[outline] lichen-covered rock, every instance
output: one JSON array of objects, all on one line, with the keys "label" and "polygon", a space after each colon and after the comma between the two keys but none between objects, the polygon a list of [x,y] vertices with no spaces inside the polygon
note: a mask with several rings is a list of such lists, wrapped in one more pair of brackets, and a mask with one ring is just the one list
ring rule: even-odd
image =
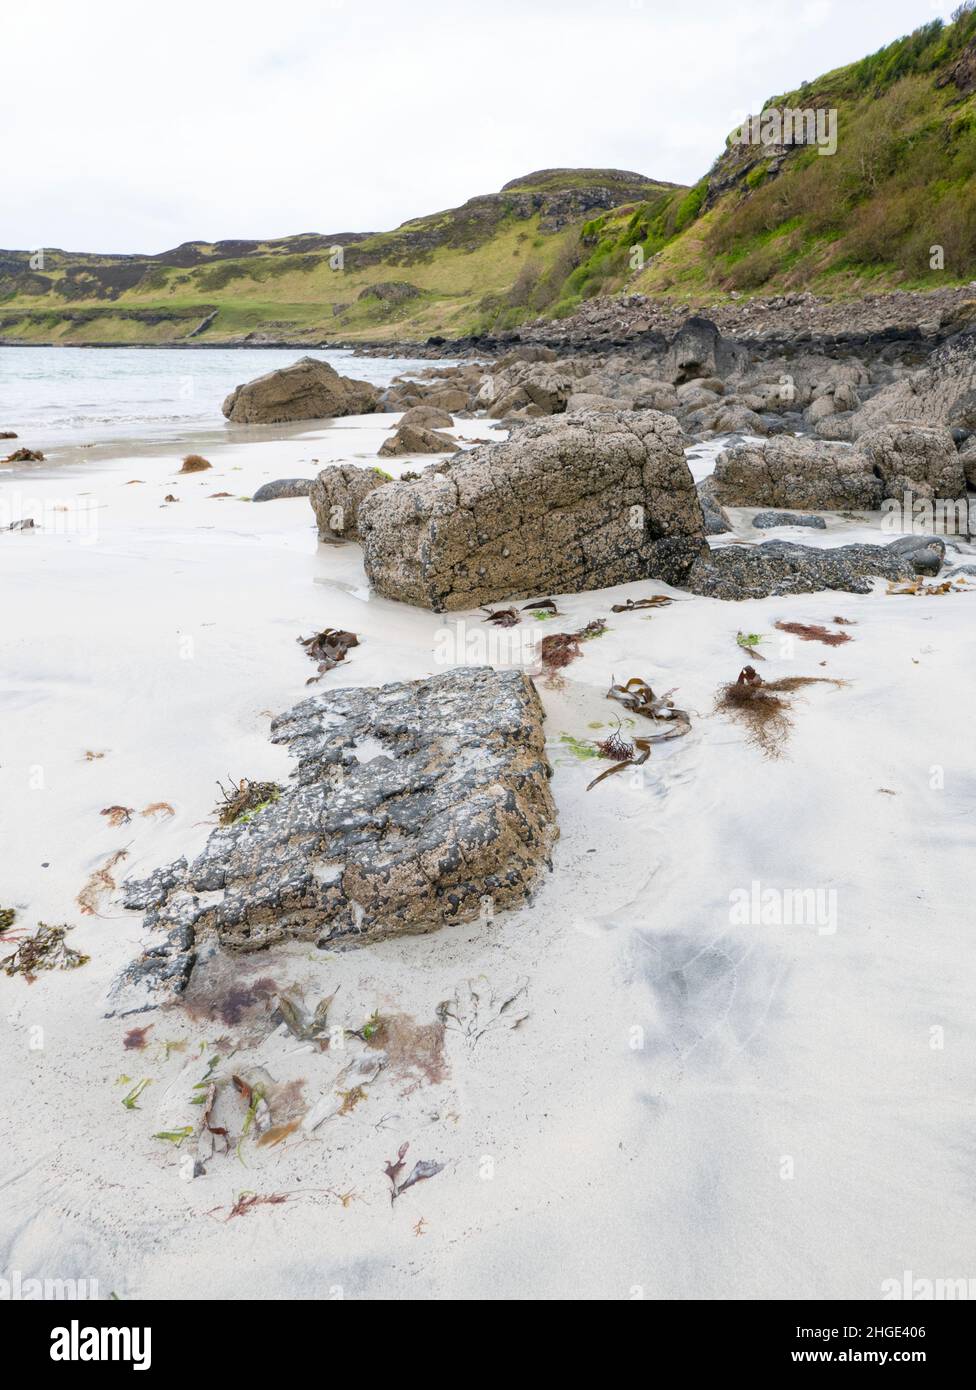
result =
[{"label": "lichen-covered rock", "polygon": [[883,482],[874,474],[868,456],[846,446],[787,436],[777,436],[761,444],[743,443],[723,452],[717,460],[714,474],[716,499],[723,505],[813,510],[828,509],[879,509],[884,493]]},{"label": "lichen-covered rock", "polygon": [[234,423],[272,423],[343,416],[373,412],[377,407],[379,391],[368,383],[340,376],[327,362],[306,356],[286,368],[278,369],[239,386],[227,396],[222,406],[223,414]]},{"label": "lichen-covered rock", "polygon": [[558,832],[545,745],[542,708],[531,680],[521,672],[468,667],[422,681],[336,690],[309,698],[272,724],[272,739],[288,745],[298,760],[294,784],[253,818],[214,831],[200,855],[123,886],[126,907],[144,910],[151,945],[115,986],[111,1002],[114,1013],[150,1007],[186,984],[195,951],[205,942],[236,950],[256,950],[289,939],[313,942],[320,948],[433,930],[447,924],[469,921],[523,903],[548,863]]},{"label": "lichen-covered rock", "polygon": [[704,546],[703,520],[692,476],[683,452],[683,434],[674,418],[654,412],[571,415],[524,426],[509,440],[456,455],[416,481],[391,484],[362,501],[358,525],[369,580],[383,595],[438,611],[475,607],[504,598],[583,591],[652,577],[679,585]]},{"label": "lichen-covered rock", "polygon": [[348,464],[327,466],[310,485],[309,498],[316,518],[320,540],[357,539],[358,510],[362,500],[373,491],[389,482],[376,468],[363,468]]},{"label": "lichen-covered rock", "polygon": [[890,425],[862,435],[857,442],[857,451],[865,456],[876,475],[883,480],[885,498],[902,498],[906,491],[919,497],[953,499],[964,496],[966,491],[965,467],[948,429],[913,425]]},{"label": "lichen-covered rock", "polygon": [[905,580],[915,576],[911,559],[898,554],[892,547],[856,544],[832,548],[810,547],[786,541],[768,541],[753,548],[730,546],[713,551],[693,567],[687,586],[693,593],[724,600],[741,600],[781,595],[836,590],[858,593],[870,593],[872,579]]}]

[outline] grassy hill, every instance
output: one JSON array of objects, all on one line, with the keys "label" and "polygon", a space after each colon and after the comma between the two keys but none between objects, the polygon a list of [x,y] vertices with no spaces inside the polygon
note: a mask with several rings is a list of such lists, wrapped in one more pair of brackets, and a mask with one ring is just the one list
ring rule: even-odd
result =
[{"label": "grassy hill", "polygon": [[[618,170],[543,170],[509,182],[500,192],[471,199],[459,208],[416,219],[385,233],[308,234],[271,241],[192,242],[156,256],[114,256],[45,251],[43,265],[32,269],[30,252],[0,251],[0,341],[73,343],[77,344],[270,341],[307,342],[448,336],[508,327],[526,317],[546,312],[559,301],[580,253],[579,226],[597,210],[642,203],[675,192],[677,187]],[[337,267],[336,247],[342,247],[342,267]]]},{"label": "grassy hill", "polygon": [[[807,290],[838,297],[894,289],[923,289],[965,283],[976,277],[976,6],[961,5],[951,26],[937,20],[866,58],[766,102],[763,109],[837,110],[837,153],[823,156],[811,144],[766,145],[729,143],[708,174],[692,190],[653,196],[634,211],[611,210],[591,220],[584,231],[585,252],[561,299],[560,312],[571,312],[581,296],[622,290],[708,301],[734,291],[746,294]],[[630,256],[637,245],[645,258],[644,269],[633,270]],[[935,247],[942,247],[942,267],[931,264]]]}]

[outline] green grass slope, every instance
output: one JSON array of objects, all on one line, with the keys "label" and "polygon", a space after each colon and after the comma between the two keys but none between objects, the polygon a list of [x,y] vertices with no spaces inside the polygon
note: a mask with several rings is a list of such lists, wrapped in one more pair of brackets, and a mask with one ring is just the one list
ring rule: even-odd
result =
[{"label": "green grass slope", "polygon": [[450,336],[509,328],[556,305],[580,254],[579,228],[594,212],[668,195],[676,187],[616,169],[541,170],[506,184],[499,193],[473,198],[461,207],[409,221],[390,233],[305,235],[270,241],[191,242],[156,256],[107,256],[45,251],[42,265],[31,266],[30,252],[0,251],[0,341],[70,343],[74,344],[275,341],[315,343],[340,340],[422,339],[435,333]]},{"label": "green grass slope", "polygon": [[[965,283],[976,277],[976,5],[962,5],[949,26],[937,20],[855,64],[829,73],[793,92],[768,99],[763,109],[837,110],[837,153],[823,156],[811,145],[768,146],[730,143],[707,176],[691,190],[656,195],[632,211],[600,214],[584,230],[584,256],[568,279],[558,312],[570,312],[583,296],[620,290],[709,301],[731,292],[768,294],[804,290],[840,297],[894,289],[925,289]],[[640,247],[645,266],[633,266],[633,247]]]}]

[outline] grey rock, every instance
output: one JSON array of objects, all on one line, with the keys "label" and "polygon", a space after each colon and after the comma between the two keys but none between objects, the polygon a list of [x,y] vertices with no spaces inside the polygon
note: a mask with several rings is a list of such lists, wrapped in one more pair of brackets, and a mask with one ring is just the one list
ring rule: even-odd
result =
[{"label": "grey rock", "polygon": [[933,354],[927,367],[907,378],[892,382],[874,395],[855,415],[855,432],[858,436],[893,423],[911,423],[939,427],[976,429],[976,334],[968,333],[948,342]]},{"label": "grey rock", "polygon": [[[213,831],[200,855],[189,865],[184,859],[125,889],[126,905],[144,910],[150,945],[116,984],[110,1003],[117,1014],[151,1006],[184,989],[197,951],[206,945],[247,952],[288,940],[311,942],[322,948],[429,931],[477,917],[524,903],[548,863],[558,832],[545,747],[542,708],[531,680],[524,673],[469,666],[422,681],[329,691],[306,700],[272,723],[272,741],[287,745],[298,761],[294,784],[252,819]],[[361,753],[379,743],[383,752]]]},{"label": "grey rock", "polygon": [[710,477],[697,484],[697,491],[704,519],[706,535],[715,535],[727,533],[733,530],[732,523],[724,510],[714,497],[714,478]]},{"label": "grey rock", "polygon": [[883,496],[883,482],[873,473],[869,458],[849,447],[803,438],[781,436],[760,444],[746,443],[724,451],[715,463],[716,498],[725,505],[815,510],[854,509],[878,510]]},{"label": "grey rock", "polygon": [[263,502],[273,500],[308,497],[312,486],[312,480],[299,478],[289,478],[276,480],[262,485],[253,495],[251,501],[256,502]]},{"label": "grey rock", "polygon": [[727,600],[739,600],[781,595],[836,590],[858,593],[870,593],[872,579],[903,580],[913,578],[914,570],[909,561],[893,552],[890,546],[851,545],[834,548],[815,548],[783,541],[769,541],[755,547],[730,546],[713,551],[694,566],[687,584],[692,593]]},{"label": "grey rock", "polygon": [[795,526],[826,530],[826,521],[821,516],[780,511],[767,511],[758,513],[753,518],[752,525],[758,529],[769,529],[782,526]]},{"label": "grey rock", "polygon": [[722,377],[744,362],[745,354],[733,344],[727,341],[713,322],[703,317],[692,317],[683,324],[670,344],[665,359],[663,376],[678,385],[709,377]]},{"label": "grey rock", "polygon": [[888,548],[892,553],[908,560],[916,575],[936,576],[940,573],[945,559],[946,549],[944,540],[937,536],[921,536],[909,535],[891,542]]},{"label": "grey rock", "polygon": [[956,499],[966,495],[965,467],[948,429],[915,425],[892,425],[861,435],[857,444],[857,452],[863,455],[874,473],[884,482],[884,497],[901,499],[907,491],[920,498]]}]

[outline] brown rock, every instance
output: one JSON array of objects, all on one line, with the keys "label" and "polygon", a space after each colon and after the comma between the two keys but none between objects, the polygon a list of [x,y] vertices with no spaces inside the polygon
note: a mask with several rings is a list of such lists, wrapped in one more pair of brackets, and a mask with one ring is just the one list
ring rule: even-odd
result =
[{"label": "brown rock", "polygon": [[411,483],[393,483],[364,500],[357,516],[366,569],[373,585],[384,595],[439,611],[473,607],[505,598],[587,590],[653,577],[679,584],[705,545],[701,508],[683,451],[684,437],[675,419],[655,412],[572,415],[524,426],[510,440],[459,454]]},{"label": "brown rock", "polygon": [[370,384],[340,376],[328,363],[306,356],[288,367],[276,370],[238,387],[225,399],[222,409],[225,416],[234,423],[275,423],[296,420],[338,417],[371,412],[376,408],[379,392]]}]

